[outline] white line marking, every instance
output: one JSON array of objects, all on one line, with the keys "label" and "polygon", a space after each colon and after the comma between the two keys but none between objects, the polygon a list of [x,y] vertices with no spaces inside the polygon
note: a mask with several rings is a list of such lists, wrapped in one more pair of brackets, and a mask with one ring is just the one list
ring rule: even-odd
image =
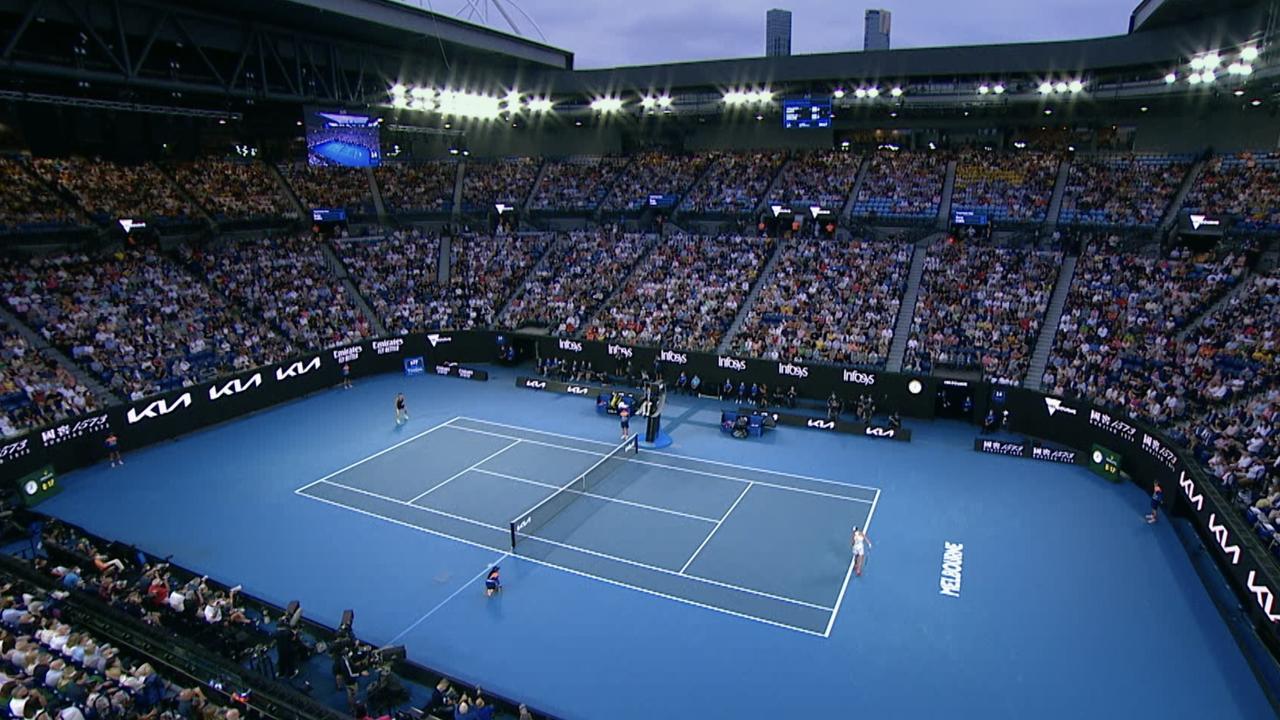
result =
[{"label": "white line marking", "polygon": [[683,575],[694,560],[719,529],[722,524],[737,506],[753,485],[748,484],[722,517],[717,521],[711,531],[680,570]]},{"label": "white line marking", "polygon": [[[851,502],[870,504],[871,500],[776,484],[765,481],[755,480],[674,465],[632,458],[619,458],[626,462],[663,468],[670,470],[728,480],[744,484],[752,484],[782,490],[836,499]],[[548,447],[598,457],[603,457],[608,453],[604,453],[534,440],[521,439],[526,444]],[[454,425],[450,425],[451,429],[509,439],[518,439],[510,435]],[[681,456],[665,455],[668,457],[692,460]],[[860,486],[849,486],[861,489],[873,489]],[[652,451],[644,451],[647,456]]]},{"label": "white line marking", "polygon": [[513,442],[461,471],[407,501],[411,504],[424,497],[470,471],[478,468],[479,466],[523,442],[516,438]]},{"label": "white line marking", "polygon": [[[816,631],[742,613],[667,594],[651,589],[628,584],[623,582],[597,576],[578,570],[561,566],[534,558],[520,557],[519,560],[622,588],[731,616],[818,637],[825,637],[822,633]],[[468,540],[361,509],[345,505],[338,502],[295,491],[303,497],[351,512],[374,518],[420,532],[455,541],[469,546],[501,552],[501,548]],[[417,509],[426,510],[419,506],[413,506]]]},{"label": "white line marking", "polygon": [[346,466],[294,491],[298,492],[319,483],[327,480],[364,463],[420,438],[439,429],[447,427],[456,427],[449,424],[461,418],[455,417],[445,422],[437,425],[413,436]]},{"label": "white line marking", "polygon": [[[779,476],[792,478],[845,487],[852,487],[867,490],[878,490],[878,488],[839,481],[774,470],[726,462],[692,457],[664,451],[647,449],[643,452],[647,455],[657,455],[696,462],[707,463],[742,470],[747,470]],[[606,442],[568,435],[530,429],[519,426],[462,416],[449,421],[463,420],[520,430],[527,432],[537,433],[608,446]],[[456,429],[468,429],[457,425],[450,425]],[[759,481],[752,481],[758,484],[766,484]]]},{"label": "white line marking", "polygon": [[[823,635],[825,637],[829,637],[841,607],[853,572],[855,559],[851,557],[835,606],[829,619],[827,627]],[[880,494],[880,490],[877,490],[870,509],[864,522],[863,531],[868,533]]]},{"label": "white line marking", "polygon": [[[831,611],[833,608],[768,593],[693,575],[683,574],[677,571],[541,537],[533,536],[525,536],[525,542],[536,542],[660,573],[681,577],[727,589],[791,604],[827,611]],[[400,505],[416,510],[431,513],[483,528],[497,531],[509,536],[509,527],[501,527],[480,521],[433,508],[417,505],[373,492],[325,480],[326,484]]]},{"label": "white line marking", "polygon": [[470,586],[477,580],[486,576],[491,568],[499,564],[510,556],[509,552],[503,554],[485,567],[481,572],[466,582],[451,594],[390,640],[386,645],[393,645],[449,602]]},{"label": "white line marking", "polygon": [[[710,523],[717,523],[716,519],[645,504],[614,497],[583,491],[568,489],[567,492],[582,496],[658,512]],[[561,486],[554,485],[503,473],[488,470],[481,468],[477,468],[473,471],[545,488],[559,490]]]}]

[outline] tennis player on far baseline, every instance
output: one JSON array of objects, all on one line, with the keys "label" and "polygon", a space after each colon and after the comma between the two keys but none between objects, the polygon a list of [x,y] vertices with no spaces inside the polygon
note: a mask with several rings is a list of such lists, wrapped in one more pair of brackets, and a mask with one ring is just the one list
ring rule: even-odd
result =
[{"label": "tennis player on far baseline", "polygon": [[858,527],[856,525],[852,532],[851,542],[854,559],[854,569],[856,575],[861,576],[867,550],[872,544],[866,533]]}]

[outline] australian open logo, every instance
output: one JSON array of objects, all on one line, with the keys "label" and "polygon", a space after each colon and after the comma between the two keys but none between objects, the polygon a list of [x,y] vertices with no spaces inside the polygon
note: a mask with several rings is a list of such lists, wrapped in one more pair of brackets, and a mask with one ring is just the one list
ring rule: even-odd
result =
[{"label": "australian open logo", "polygon": [[560,339],[558,345],[559,349],[570,352],[579,353],[583,351],[583,347],[581,342],[567,339]]},{"label": "australian open logo", "polygon": [[789,363],[778,363],[778,374],[788,376],[799,378],[807,378],[809,374],[809,369],[803,366]]},{"label": "australian open logo", "polygon": [[874,385],[876,381],[876,377],[874,374],[852,369],[844,369],[842,373],[842,378],[844,382],[858,384],[866,386]]},{"label": "australian open logo", "polygon": [[687,354],[666,350],[662,350],[659,354],[659,361],[682,365],[688,363]]},{"label": "australian open logo", "polygon": [[728,369],[737,372],[745,371],[747,368],[747,364],[745,360],[730,357],[718,356],[717,361],[718,367],[722,369]]},{"label": "australian open logo", "polygon": [[607,354],[612,357],[629,359],[633,357],[634,352],[632,348],[626,346],[611,344],[607,344]]}]

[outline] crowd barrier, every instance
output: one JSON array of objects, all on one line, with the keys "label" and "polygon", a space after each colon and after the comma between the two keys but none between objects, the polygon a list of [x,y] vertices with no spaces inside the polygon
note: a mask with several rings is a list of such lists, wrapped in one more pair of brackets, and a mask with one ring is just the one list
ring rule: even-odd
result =
[{"label": "crowd barrier", "polygon": [[[939,392],[949,391],[945,381],[874,370],[764,360],[581,340],[475,331],[455,331],[371,340],[298,358],[57,423],[0,444],[0,482],[11,482],[47,465],[62,473],[103,459],[103,439],[113,431],[125,451],[171,438],[339,384],[343,363],[350,365],[352,377],[402,371],[404,357],[424,356],[429,367],[443,366],[448,374],[462,376],[455,363],[492,362],[501,343],[513,343],[540,356],[590,361],[597,370],[612,371],[621,363],[660,372],[670,383],[681,371],[700,376],[706,389],[722,385],[725,381],[795,386],[800,396],[821,399],[834,392],[844,400],[870,394],[879,409],[917,418],[933,418]],[[1280,580],[1273,560],[1228,498],[1224,497],[1187,450],[1175,446],[1165,435],[1140,421],[1084,402],[1059,399],[1021,388],[967,382],[961,390],[973,393],[972,421],[976,423],[988,409],[1009,411],[1009,430],[1087,454],[1096,444],[1120,454],[1125,472],[1146,488],[1159,481],[1176,507],[1194,518],[1197,530],[1244,600],[1252,617],[1276,649],[1280,647]],[[522,377],[552,391],[591,395],[596,389],[592,385]]]}]

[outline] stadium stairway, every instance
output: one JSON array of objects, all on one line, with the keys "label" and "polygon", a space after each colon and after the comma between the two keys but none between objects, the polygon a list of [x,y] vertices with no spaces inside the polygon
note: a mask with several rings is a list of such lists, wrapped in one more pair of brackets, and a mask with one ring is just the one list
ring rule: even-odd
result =
[{"label": "stadium stairway", "polygon": [[[902,367],[916,303],[919,295],[925,260],[930,246],[936,241],[943,239],[944,233],[932,233],[916,242],[909,271],[907,285],[904,292],[894,330],[894,334],[887,362],[886,369],[892,372],[900,372]],[[954,178],[954,161],[948,166],[948,179]],[[949,206],[949,201],[944,201],[944,205]]]},{"label": "stadium stairway", "polygon": [[269,172],[276,180],[283,195],[294,208],[297,213],[300,220],[306,222],[310,216],[304,207],[300,199],[278,168],[274,163],[265,163]]},{"label": "stadium stairway", "polygon": [[609,179],[603,193],[599,194],[600,199],[597,204],[592,210],[592,218],[595,223],[601,223],[603,216],[603,208],[607,200],[612,194],[615,186],[619,178],[627,175],[632,164],[636,162],[635,157],[628,159],[627,163],[614,174]]},{"label": "stadium stairway", "polygon": [[458,163],[455,176],[455,184],[452,196],[453,205],[451,215],[453,220],[458,220],[462,213],[462,206],[464,182],[467,161],[463,160]]},{"label": "stadium stairway", "polygon": [[376,177],[371,167],[366,166],[364,169],[374,205],[379,224],[385,226],[388,224],[388,218],[385,206]]},{"label": "stadium stairway", "polygon": [[1163,237],[1174,226],[1186,198],[1190,191],[1195,185],[1208,163],[1208,158],[1201,158],[1189,169],[1178,191],[1170,202],[1165,214],[1160,223],[1156,235],[1158,237]]},{"label": "stadium stairway", "polygon": [[872,161],[872,155],[867,155],[862,158],[853,184],[851,188],[850,193],[840,214],[841,217],[850,217],[852,212],[861,188],[869,171]]},{"label": "stadium stairway", "polygon": [[1251,284],[1253,277],[1252,273],[1245,273],[1231,289],[1197,316],[1176,334],[1177,341],[1183,341],[1195,330],[1202,325],[1207,318],[1213,315],[1220,309],[1225,307],[1247,287]]},{"label": "stadium stairway", "polygon": [[522,220],[529,215],[529,207],[538,190],[544,179],[550,165],[549,161],[543,160],[540,164],[534,180],[527,194],[520,204],[519,211]]},{"label": "stadium stairway", "polygon": [[936,227],[939,230],[946,230],[949,226],[951,214],[952,199],[955,181],[957,164],[957,160],[949,160],[946,166],[944,183],[941,194]]},{"label": "stadium stairway", "polygon": [[717,353],[727,354],[733,339],[740,331],[751,309],[755,303],[764,285],[770,279],[788,241],[785,237],[780,239],[775,245],[773,252],[757,277],[752,287],[740,306],[733,322],[718,346]]},{"label": "stadium stairway", "polygon": [[[504,318],[511,303],[524,292],[526,285],[541,272],[546,269],[553,254],[553,250],[558,243],[572,243],[572,239],[567,236],[553,238],[537,262],[525,275],[518,286],[508,295],[493,317],[499,319]],[[495,322],[495,326],[502,327],[499,323]]]},{"label": "stadium stairway", "polygon": [[70,373],[99,399],[101,408],[123,400],[102,384],[87,371],[52,345],[38,332],[28,326],[9,312],[6,308],[0,307],[0,318],[26,340],[28,344],[40,354],[52,360]]},{"label": "stadium stairway", "polygon": [[1055,286],[1033,353],[1028,371],[1022,384],[1025,389],[1038,389],[1052,350],[1054,340],[1066,302],[1078,258],[1073,255],[1067,255],[1063,259]]},{"label": "stadium stairway", "polygon": [[771,179],[769,184],[759,200],[753,214],[758,217],[769,204],[780,182],[794,161],[794,158],[788,157],[779,167]]},{"label": "stadium stairway", "polygon": [[169,169],[158,163],[153,165],[163,178],[189,203],[195,208],[206,225],[214,232],[218,232],[218,225],[196,195],[181,184]]},{"label": "stadium stairway", "polygon": [[707,163],[697,177],[682,190],[671,215],[671,221],[677,220],[680,218],[685,199],[691,191],[702,183],[716,165],[715,160]]},{"label": "stadium stairway", "polygon": [[639,268],[643,267],[653,250],[663,241],[662,237],[654,233],[647,234],[650,244],[640,255],[629,270],[626,276],[597,307],[591,316],[583,318],[580,326],[574,336],[579,337],[589,327],[601,311],[607,308],[620,291],[628,285],[635,276]]},{"label": "stadium stairway", "polygon": [[327,262],[334,275],[340,282],[351,300],[369,321],[374,330],[380,337],[384,337],[388,334],[382,322],[352,281],[346,268],[329,243],[324,241],[321,246]]},{"label": "stadium stairway", "polygon": [[1046,235],[1051,233],[1056,229],[1070,173],[1070,169],[1072,164],[1070,158],[1064,158],[1060,164],[1050,202],[1047,209],[1043,229]]},{"label": "stadium stairway", "polygon": [[[73,210],[80,223],[86,227],[98,226],[101,231],[101,225],[93,220],[79,201],[77,197],[56,183],[49,180],[36,171],[29,162],[21,162],[20,165],[25,173],[55,197],[62,201],[65,205]],[[104,230],[101,234],[104,241],[107,237]]]}]

